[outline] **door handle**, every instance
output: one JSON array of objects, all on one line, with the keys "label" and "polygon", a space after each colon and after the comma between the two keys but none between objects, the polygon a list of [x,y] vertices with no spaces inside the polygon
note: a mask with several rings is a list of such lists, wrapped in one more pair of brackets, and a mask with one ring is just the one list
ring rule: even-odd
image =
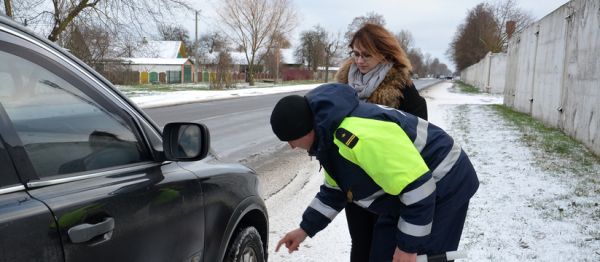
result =
[{"label": "door handle", "polygon": [[86,242],[92,239],[97,236],[104,235],[104,238],[100,241],[103,242],[111,238],[114,227],[114,219],[111,217],[106,217],[100,222],[95,224],[91,224],[87,223],[78,225],[73,227],[68,230],[68,234],[70,239],[72,243],[81,243]]}]

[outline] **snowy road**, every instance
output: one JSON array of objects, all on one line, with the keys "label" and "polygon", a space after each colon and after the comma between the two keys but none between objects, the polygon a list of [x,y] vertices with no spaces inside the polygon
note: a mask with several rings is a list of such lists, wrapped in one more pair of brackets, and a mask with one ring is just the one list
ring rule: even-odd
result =
[{"label": "snowy road", "polygon": [[[600,199],[599,195],[600,165],[597,161],[587,168],[572,168],[567,161],[547,154],[522,142],[520,131],[495,112],[488,104],[502,104],[502,97],[482,94],[473,95],[457,93],[450,83],[442,83],[430,88],[422,93],[428,100],[430,121],[448,131],[463,147],[470,156],[480,178],[481,186],[471,202],[465,228],[459,249],[468,253],[468,261],[600,261]],[[327,228],[312,239],[308,238],[301,246],[299,251],[289,255],[285,249],[274,253],[274,246],[286,232],[297,227],[304,209],[311,201],[323,180],[317,161],[311,159],[303,152],[283,149],[282,163],[265,165],[260,171],[264,176],[262,183],[268,197],[266,201],[270,217],[269,261],[349,261],[350,242],[343,211]],[[290,183],[281,190],[274,190],[269,181],[278,181],[275,176],[285,176]]]}]

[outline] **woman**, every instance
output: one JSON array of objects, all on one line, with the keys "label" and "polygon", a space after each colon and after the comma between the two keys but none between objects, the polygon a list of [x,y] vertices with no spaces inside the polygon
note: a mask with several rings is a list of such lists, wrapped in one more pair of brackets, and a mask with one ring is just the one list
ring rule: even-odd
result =
[{"label": "woman", "polygon": [[[357,91],[360,99],[367,102],[384,105],[404,111],[427,120],[427,109],[425,99],[419,95],[411,79],[411,64],[405,53],[394,36],[383,27],[375,24],[366,24],[356,32],[350,42],[351,58],[344,62],[336,76],[338,82],[348,84]],[[376,215],[352,203],[348,203],[345,209],[350,235],[352,240],[351,261],[369,261],[373,228],[377,219]]]}]

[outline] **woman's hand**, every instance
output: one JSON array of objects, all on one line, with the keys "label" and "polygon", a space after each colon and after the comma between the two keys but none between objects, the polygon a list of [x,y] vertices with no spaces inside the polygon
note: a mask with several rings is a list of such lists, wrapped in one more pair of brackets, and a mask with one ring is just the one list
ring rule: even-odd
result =
[{"label": "woman's hand", "polygon": [[417,253],[407,253],[401,250],[397,247],[396,247],[393,258],[393,262],[416,262]]},{"label": "woman's hand", "polygon": [[287,233],[278,243],[275,250],[277,252],[282,244],[285,244],[285,246],[288,250],[289,253],[291,253],[298,250],[299,248],[300,243],[301,243],[306,239],[307,235],[303,229],[299,228],[294,230]]}]

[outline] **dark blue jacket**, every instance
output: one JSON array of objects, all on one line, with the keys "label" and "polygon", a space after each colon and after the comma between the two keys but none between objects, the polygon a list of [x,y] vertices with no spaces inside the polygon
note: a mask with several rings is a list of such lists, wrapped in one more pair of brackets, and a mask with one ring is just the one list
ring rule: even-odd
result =
[{"label": "dark blue jacket", "polygon": [[417,252],[426,241],[431,231],[435,206],[443,204],[459,207],[465,204],[477,190],[479,184],[476,173],[467,156],[448,134],[438,127],[408,113],[378,105],[360,102],[355,92],[350,86],[338,84],[327,84],[314,89],[305,95],[313,113],[316,136],[315,141],[309,153],[317,157],[325,171],[325,182],[320,191],[304,213],[300,227],[311,237],[327,226],[336,215],[342,210],[347,202],[351,201],[377,214],[399,217],[397,231],[394,235],[400,249],[407,252]]}]

